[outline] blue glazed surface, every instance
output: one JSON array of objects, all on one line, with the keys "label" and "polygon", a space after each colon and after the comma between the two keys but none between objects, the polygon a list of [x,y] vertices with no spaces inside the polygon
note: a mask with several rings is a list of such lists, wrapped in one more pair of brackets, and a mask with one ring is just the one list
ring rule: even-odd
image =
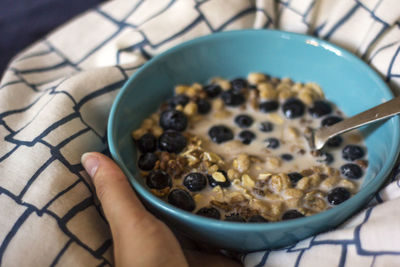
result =
[{"label": "blue glazed surface", "polygon": [[139,127],[142,120],[157,109],[160,103],[173,93],[173,89],[176,84],[204,83],[211,77],[218,76],[231,78],[240,76],[245,77],[249,72],[256,71],[280,77],[290,77],[295,81],[319,83],[329,99],[336,103],[340,109],[350,116],[393,98],[389,89],[377,75],[367,65],[347,51],[324,41],[308,36],[279,31],[259,30],[243,30],[216,34],[196,39],[173,48],[151,60],[131,77],[121,90],[114,103],[110,114],[108,128],[108,140],[112,156],[128,177],[132,185],[148,207],[169,224],[192,238],[220,247],[244,252],[285,246],[309,236],[336,226],[362,207],[374,194],[385,180],[393,166],[399,150],[399,118],[395,117],[383,123],[365,127],[361,129],[366,137],[369,161],[369,169],[360,192],[344,203],[332,209],[316,215],[290,221],[262,224],[245,224],[213,220],[197,216],[178,209],[162,201],[147,190],[136,166],[137,154],[130,135],[131,131]]}]

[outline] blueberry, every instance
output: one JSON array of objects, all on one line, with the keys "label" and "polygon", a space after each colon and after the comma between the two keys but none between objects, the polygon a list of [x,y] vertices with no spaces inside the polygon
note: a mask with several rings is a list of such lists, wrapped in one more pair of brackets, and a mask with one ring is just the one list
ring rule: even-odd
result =
[{"label": "blueberry", "polygon": [[143,153],[150,152],[154,152],[157,148],[157,140],[155,136],[150,133],[146,133],[136,141],[136,144],[139,150]]},{"label": "blueberry", "polygon": [[340,168],[341,172],[345,177],[353,179],[359,179],[363,174],[363,172],[361,168],[357,165],[352,163],[347,163],[349,164],[342,165]]},{"label": "blueberry", "polygon": [[210,186],[213,187],[218,186],[218,185],[222,187],[229,187],[231,184],[230,180],[229,180],[225,171],[221,170],[217,171],[221,173],[224,175],[225,179],[225,181],[221,182],[215,180],[211,175],[207,175],[208,181]]},{"label": "blueberry", "polygon": [[259,108],[261,112],[266,113],[273,112],[277,110],[279,106],[279,102],[274,100],[270,100],[272,101],[266,101],[262,102],[259,104]]},{"label": "blueberry", "polygon": [[170,175],[169,176],[166,172],[159,170],[155,170],[157,171],[152,171],[149,175],[146,180],[146,184],[147,184],[149,188],[154,189],[163,189],[167,187],[171,187],[172,185],[172,181]]},{"label": "blueberry", "polygon": [[292,173],[288,173],[289,179],[290,179],[292,184],[295,185],[296,185],[299,180],[303,178],[303,175],[297,172],[290,172]]},{"label": "blueberry", "polygon": [[327,198],[329,203],[333,205],[338,205],[350,198],[351,195],[349,191],[345,188],[341,187],[337,187],[337,188],[332,189],[328,194]]},{"label": "blueberry", "polygon": [[233,139],[234,136],[232,130],[229,128],[223,125],[218,125],[211,127],[208,133],[212,141],[219,144]]},{"label": "blueberry", "polygon": [[202,89],[208,94],[206,95],[210,98],[214,98],[218,96],[221,92],[222,90],[220,86],[215,84],[211,84],[206,86]]},{"label": "blueberry", "polygon": [[250,127],[253,123],[253,118],[245,114],[241,114],[237,116],[236,116],[234,120],[235,123],[241,128],[246,128]]},{"label": "blueberry", "polygon": [[317,162],[327,164],[327,165],[331,164],[334,160],[333,156],[331,156],[333,155],[327,152],[321,152],[320,157],[321,158],[317,159]]},{"label": "blueberry", "polygon": [[187,128],[188,121],[187,117],[180,111],[172,109],[162,112],[162,113],[160,117],[160,126],[165,130],[170,130],[168,129],[179,131],[183,131]]},{"label": "blueberry", "polygon": [[290,154],[285,154],[287,153],[283,154],[282,153],[281,158],[286,161],[289,161],[293,160],[293,156]]},{"label": "blueberry", "polygon": [[158,159],[157,155],[153,153],[145,153],[140,156],[138,162],[138,166],[141,170],[148,171],[153,169]]},{"label": "blueberry", "polygon": [[193,211],[195,208],[195,203],[192,197],[187,191],[180,189],[174,189],[169,193],[168,198],[168,202],[173,205],[181,209],[188,211]]},{"label": "blueberry", "polygon": [[231,83],[232,88],[235,92],[239,92],[243,90],[242,89],[246,88],[247,86],[248,85],[246,80],[241,78],[237,78],[231,81]]},{"label": "blueberry", "polygon": [[196,214],[201,216],[215,219],[219,220],[221,216],[219,211],[216,209],[212,207],[204,207],[200,209],[196,212]]},{"label": "blueberry", "polygon": [[196,172],[192,173],[191,173],[186,176],[183,181],[183,185],[190,191],[194,192],[196,191],[200,191],[205,188],[207,184],[207,180],[204,174]]},{"label": "blueberry", "polygon": [[198,113],[201,114],[205,114],[209,113],[211,109],[211,105],[210,102],[205,99],[201,99],[201,98],[196,101],[196,102],[198,109]]},{"label": "blueberry", "polygon": [[259,130],[263,132],[269,132],[273,131],[274,127],[273,123],[266,121],[264,123],[263,121],[260,125]]},{"label": "blueberry", "polygon": [[343,120],[341,117],[334,116],[330,116],[326,118],[321,121],[321,126],[330,126],[339,122]]},{"label": "blueberry", "polygon": [[180,153],[186,146],[187,142],[185,137],[179,132],[171,130],[167,130],[169,131],[166,131],[160,136],[159,141],[159,146],[160,150],[166,151],[170,153]]},{"label": "blueberry", "polygon": [[342,152],[342,156],[345,160],[352,161],[362,158],[365,154],[364,150],[360,146],[354,145],[347,145],[343,148]]},{"label": "blueberry", "polygon": [[296,210],[289,210],[285,212],[282,217],[282,220],[288,220],[304,217],[304,215],[298,211]]},{"label": "blueberry", "polygon": [[222,92],[221,97],[225,104],[225,105],[235,107],[240,105],[244,103],[245,102],[245,98],[243,94],[242,93],[233,91],[233,89],[230,89],[230,90]]},{"label": "blueberry", "polygon": [[167,101],[168,106],[172,108],[174,108],[179,105],[184,106],[190,101],[189,97],[183,94],[179,94],[174,96]]},{"label": "blueberry", "polygon": [[294,98],[291,98],[287,100],[286,101],[282,106],[282,110],[287,119],[292,119],[300,117],[304,114],[305,106],[303,102],[298,99]]},{"label": "blueberry", "polygon": [[248,130],[243,130],[245,131],[241,131],[238,136],[239,136],[239,138],[243,144],[249,145],[256,137],[256,136],[253,132]]},{"label": "blueberry", "polygon": [[339,147],[343,141],[343,138],[340,136],[335,136],[331,138],[327,141],[326,145],[329,147]]},{"label": "blueberry", "polygon": [[269,222],[267,219],[260,215],[255,215],[251,216],[248,220],[248,222],[254,223],[258,223]]},{"label": "blueberry", "polygon": [[332,111],[331,105],[327,102],[322,100],[316,100],[318,101],[314,101],[313,105],[310,109],[309,107],[309,112],[313,118],[318,118],[331,113]]},{"label": "blueberry", "polygon": [[225,216],[225,221],[234,222],[246,222],[246,220],[241,216],[237,214],[231,214],[233,215],[229,215]]},{"label": "blueberry", "polygon": [[273,149],[277,149],[280,145],[280,143],[278,139],[273,137],[269,138],[268,137],[265,141],[267,145],[267,148]]}]

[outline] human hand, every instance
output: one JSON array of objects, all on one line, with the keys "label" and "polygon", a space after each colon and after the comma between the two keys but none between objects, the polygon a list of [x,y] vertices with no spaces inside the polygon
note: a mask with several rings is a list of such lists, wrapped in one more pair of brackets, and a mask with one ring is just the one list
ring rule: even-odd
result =
[{"label": "human hand", "polygon": [[176,267],[181,266],[241,266],[238,262],[218,254],[205,253],[192,250],[187,250],[183,251],[179,243],[169,228],[163,223],[146,210],[136,195],[127,179],[119,167],[110,159],[100,153],[93,152],[83,154],[81,161],[93,181],[98,199],[102,205],[105,216],[109,223],[113,240],[115,266],[172,266]]}]

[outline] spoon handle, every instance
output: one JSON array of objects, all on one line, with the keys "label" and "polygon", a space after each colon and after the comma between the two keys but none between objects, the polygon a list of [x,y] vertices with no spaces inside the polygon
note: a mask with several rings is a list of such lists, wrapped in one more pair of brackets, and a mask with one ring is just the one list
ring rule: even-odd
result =
[{"label": "spoon handle", "polygon": [[314,134],[314,140],[316,149],[321,149],[325,143],[329,139],[337,135],[351,130],[373,122],[393,116],[400,113],[400,96],[393,99],[349,118],[339,122],[331,126],[318,129]]}]

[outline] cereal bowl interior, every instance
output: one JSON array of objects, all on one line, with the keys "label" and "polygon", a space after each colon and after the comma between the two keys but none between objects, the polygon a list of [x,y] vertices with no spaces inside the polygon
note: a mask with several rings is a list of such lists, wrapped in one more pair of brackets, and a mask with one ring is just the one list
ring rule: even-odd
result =
[{"label": "cereal bowl interior", "polygon": [[327,98],[338,106],[349,117],[392,98],[392,93],[376,73],[360,60],[346,51],[324,41],[308,36],[277,31],[257,30],[244,30],[216,34],[196,39],[173,48],[151,60],[131,77],[121,90],[113,105],[109,119],[108,138],[111,154],[124,171],[133,186],[148,208],[171,226],[192,238],[219,247],[239,251],[252,251],[286,246],[316,233],[335,227],[362,207],[374,194],[384,182],[394,164],[399,148],[399,118],[395,117],[383,123],[367,126],[362,129],[368,153],[369,166],[359,192],[349,199],[336,207],[312,216],[287,221],[248,224],[215,220],[201,217],[177,208],[158,198],[149,191],[137,167],[138,154],[131,136],[132,130],[137,129],[143,120],[156,110],[165,99],[172,95],[174,86],[179,84],[206,83],[210,78],[218,76],[227,78],[244,77],[251,72],[262,72],[277,77],[289,77],[298,82],[316,82],[322,87]]}]

